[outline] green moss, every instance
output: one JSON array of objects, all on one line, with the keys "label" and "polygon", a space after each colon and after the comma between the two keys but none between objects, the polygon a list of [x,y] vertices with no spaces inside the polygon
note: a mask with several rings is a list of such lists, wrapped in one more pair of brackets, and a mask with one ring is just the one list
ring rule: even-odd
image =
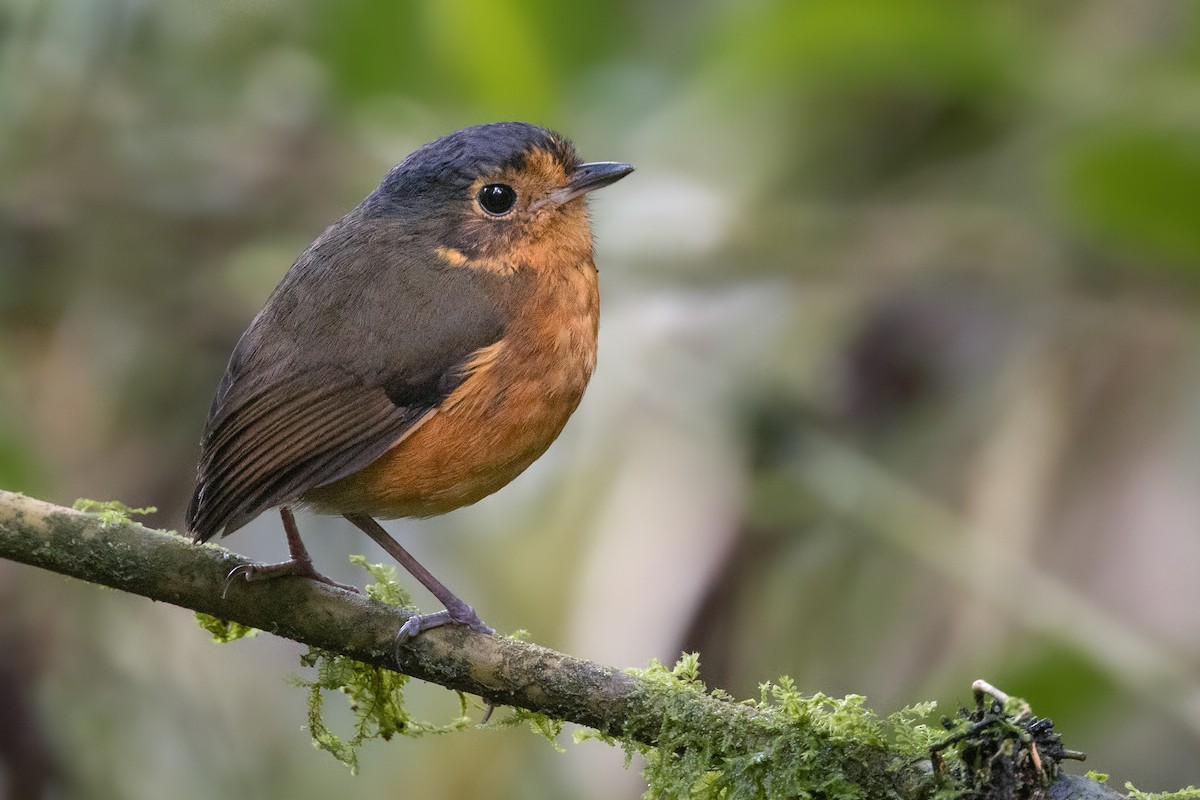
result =
[{"label": "green moss", "polygon": [[[359,746],[373,739],[389,740],[396,735],[416,737],[462,729],[469,724],[466,696],[459,692],[460,715],[446,723],[438,724],[412,718],[404,706],[404,691],[410,679],[405,675],[365,664],[350,658],[316,648],[311,648],[301,660],[303,666],[316,670],[313,680],[294,679],[294,684],[308,690],[308,724],[314,746],[329,753],[357,773]],[[410,604],[409,596],[396,580],[396,570],[389,566],[369,563],[361,556],[352,556],[351,561],[365,569],[376,581],[365,588],[368,597],[390,605],[406,607]],[[324,701],[326,692],[337,692],[346,696],[355,721],[348,737],[339,735],[325,722]]]},{"label": "green moss", "polygon": [[[671,668],[653,661],[648,669],[636,671],[653,706],[664,711],[658,725],[656,748],[645,745],[626,735],[617,740],[630,758],[635,752],[646,757],[647,798],[684,798],[699,800],[740,800],[752,798],[884,798],[897,796],[900,790],[888,765],[924,757],[936,735],[922,720],[933,710],[933,703],[920,704],[881,719],[865,706],[862,696],[852,695],[838,699],[821,694],[803,695],[788,677],[761,685],[759,700],[736,703],[745,713],[716,717],[707,704],[694,702],[700,694],[734,705],[727,692],[707,690],[699,678],[698,655],[690,653]],[[930,775],[924,796],[934,796],[936,779]]]},{"label": "green moss", "polygon": [[[461,729],[469,725],[466,696],[459,692],[460,714],[446,724],[439,724],[413,719],[405,709],[404,690],[409,680],[408,676],[372,666],[316,648],[311,648],[302,659],[302,665],[317,670],[314,680],[294,679],[295,684],[308,690],[308,724],[314,746],[329,753],[357,773],[358,767],[358,749],[364,743],[373,739],[389,740],[397,734],[412,737],[443,733]],[[324,720],[324,694],[332,691],[343,693],[348,701],[355,720],[348,739],[333,731]]]},{"label": "green moss", "polygon": [[548,741],[558,752],[565,752],[564,748],[559,744],[558,740],[562,732],[564,724],[561,720],[555,719],[544,714],[524,709],[517,708],[512,710],[512,713],[497,723],[497,727],[512,727],[527,724],[532,732]]},{"label": "green moss", "polygon": [[369,563],[363,555],[350,555],[350,562],[367,571],[374,581],[365,587],[366,594],[369,598],[388,605],[405,608],[413,608],[411,597],[398,581],[395,568],[389,565]]},{"label": "green moss", "polygon": [[258,634],[259,630],[241,623],[227,621],[202,612],[195,612],[196,619],[200,626],[210,633],[214,642],[221,644],[232,642],[242,638],[253,637]]},{"label": "green moss", "polygon": [[139,508],[130,507],[118,501],[98,501],[85,498],[80,498],[75,501],[73,505],[74,510],[96,515],[100,518],[103,527],[110,527],[115,525],[132,523],[132,516],[141,516],[156,513],[158,508],[151,506]]},{"label": "green moss", "polygon": [[1174,792],[1150,793],[1143,792],[1135,788],[1132,784],[1127,782],[1125,785],[1130,800],[1195,800],[1200,797],[1200,789],[1193,786]]}]

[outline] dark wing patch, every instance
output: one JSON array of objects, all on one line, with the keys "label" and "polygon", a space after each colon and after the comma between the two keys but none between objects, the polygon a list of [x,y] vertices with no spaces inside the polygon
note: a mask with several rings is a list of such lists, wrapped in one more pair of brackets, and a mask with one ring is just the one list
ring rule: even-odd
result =
[{"label": "dark wing patch", "polygon": [[332,378],[315,385],[310,377],[277,384],[229,411],[216,415],[204,440],[197,487],[187,513],[188,526],[199,542],[235,531],[266,509],[293,500],[308,489],[331,482],[360,469],[379,457],[432,408],[428,406],[398,406],[382,388],[367,386],[344,372],[340,379]]}]

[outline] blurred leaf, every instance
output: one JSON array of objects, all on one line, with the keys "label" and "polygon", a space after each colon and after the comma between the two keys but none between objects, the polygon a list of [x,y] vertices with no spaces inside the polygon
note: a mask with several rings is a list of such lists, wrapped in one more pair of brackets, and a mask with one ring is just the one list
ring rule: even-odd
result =
[{"label": "blurred leaf", "polygon": [[1066,156],[1060,180],[1066,213],[1085,235],[1101,246],[1113,246],[1129,251],[1130,255],[1148,257],[1192,275],[1200,272],[1200,148],[1195,133],[1132,130],[1089,138]]},{"label": "blurred leaf", "polygon": [[13,432],[0,425],[0,486],[7,490],[37,493],[46,483],[46,479],[37,467],[31,454],[32,448]]},{"label": "blurred leaf", "polygon": [[614,6],[572,6],[541,0],[450,0],[446,2],[396,3],[386,0],[355,0],[324,6],[316,44],[343,94],[355,100],[374,94],[408,94],[444,111],[446,107],[465,106],[472,121],[523,119],[550,123],[558,102],[567,96],[561,87],[580,70],[621,44],[622,9]]},{"label": "blurred leaf", "polygon": [[1015,35],[1018,28],[1003,11],[980,3],[927,0],[899,4],[878,0],[850,4],[822,0],[771,6],[769,12],[732,22],[733,32],[717,34],[725,49],[718,81],[732,80],[737,97],[756,97],[765,91],[775,93],[777,122],[792,131],[772,168],[783,186],[845,194],[870,188],[941,159],[984,150],[1009,128],[1021,72],[1028,67],[1031,37]]},{"label": "blurred leaf", "polygon": [[422,63],[421,31],[413,13],[413,4],[393,2],[389,0],[349,0],[345,2],[318,5],[316,12],[317,38],[323,61],[335,80],[340,95],[351,99],[386,91],[401,93],[428,83],[435,90],[440,82],[437,73]]},{"label": "blurred leaf", "polygon": [[874,0],[850,4],[829,0],[815,2],[777,3],[765,7],[764,12],[731,34],[736,62],[767,78],[802,80],[843,90],[882,79],[892,82],[911,80],[970,92],[991,89],[1001,82],[1008,65],[998,32],[1004,29],[995,10],[982,3],[953,0],[925,0],[903,3]]},{"label": "blurred leaf", "polygon": [[432,2],[425,5],[431,43],[441,58],[441,67],[455,75],[477,110],[485,110],[491,117],[539,119],[545,117],[557,92],[555,85],[559,71],[545,45],[546,37],[539,35],[539,25],[526,4],[512,0],[450,0],[446,2]]},{"label": "blurred leaf", "polygon": [[1031,699],[1042,717],[1072,719],[1078,727],[1081,720],[1101,713],[1106,699],[1114,697],[1119,691],[1110,676],[1098,668],[1095,661],[1073,648],[1047,641],[1045,646],[1030,651],[1032,657],[1019,664],[1004,666],[996,681],[998,685],[1019,690],[1021,696]]}]

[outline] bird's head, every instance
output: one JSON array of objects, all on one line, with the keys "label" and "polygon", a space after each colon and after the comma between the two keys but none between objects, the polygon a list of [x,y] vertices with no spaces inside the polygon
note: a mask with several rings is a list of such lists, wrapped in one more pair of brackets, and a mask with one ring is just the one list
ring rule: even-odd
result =
[{"label": "bird's head", "polygon": [[504,271],[539,265],[557,254],[585,252],[590,260],[591,236],[584,198],[589,192],[614,182],[634,171],[631,165],[615,162],[582,163],[570,141],[555,132],[522,122],[501,122],[465,128],[424,145],[395,167],[363,205],[363,212],[399,218],[434,239],[433,247],[445,261]]}]

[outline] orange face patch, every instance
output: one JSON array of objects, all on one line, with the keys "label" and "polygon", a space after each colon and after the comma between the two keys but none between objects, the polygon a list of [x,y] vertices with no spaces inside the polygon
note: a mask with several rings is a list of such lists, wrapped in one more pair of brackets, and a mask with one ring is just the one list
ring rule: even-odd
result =
[{"label": "orange face patch", "polygon": [[442,260],[451,266],[469,269],[479,269],[500,274],[509,274],[515,270],[517,261],[488,256],[471,258],[461,251],[455,248],[440,246],[434,250]]},{"label": "orange face patch", "polygon": [[[438,256],[450,266],[484,270],[505,275],[523,267],[539,271],[556,270],[560,265],[587,263],[591,260],[591,235],[584,204],[580,199],[561,203],[554,199],[554,193],[570,185],[573,166],[551,150],[536,147],[527,153],[518,166],[507,167],[476,179],[469,189],[471,215],[462,221],[459,230],[461,237],[454,245],[436,248]],[[511,211],[500,215],[489,213],[479,205],[479,193],[483,187],[496,183],[509,185],[516,193],[516,202]]]},{"label": "orange face patch", "polygon": [[530,188],[540,188],[547,192],[566,186],[570,179],[562,162],[553,154],[541,148],[534,148],[526,157],[523,166],[522,175],[536,186]]}]

